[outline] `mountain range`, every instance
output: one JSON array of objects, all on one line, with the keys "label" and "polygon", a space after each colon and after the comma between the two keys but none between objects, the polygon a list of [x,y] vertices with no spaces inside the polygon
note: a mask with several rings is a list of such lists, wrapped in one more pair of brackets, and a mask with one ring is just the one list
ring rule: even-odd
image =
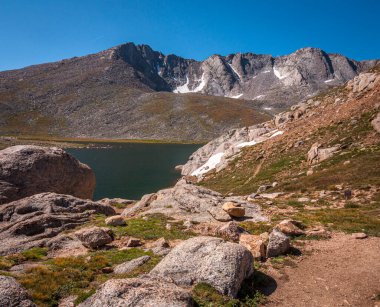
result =
[{"label": "mountain range", "polygon": [[356,61],[338,54],[329,54],[317,48],[303,48],[289,55],[277,57],[247,53],[238,53],[225,56],[213,55],[202,62],[173,55],[165,55],[145,45],[127,43],[95,54],[63,60],[58,62],[36,65],[16,70],[0,72],[0,135],[42,135],[65,137],[179,140],[198,141],[209,140],[233,128],[251,125],[268,120],[270,116],[333,86],[342,84],[377,64],[376,60]]}]

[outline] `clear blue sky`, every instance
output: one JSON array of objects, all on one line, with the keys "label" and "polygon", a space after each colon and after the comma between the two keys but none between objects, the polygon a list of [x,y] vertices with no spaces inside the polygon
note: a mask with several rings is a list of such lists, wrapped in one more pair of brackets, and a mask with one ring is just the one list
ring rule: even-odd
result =
[{"label": "clear blue sky", "polygon": [[148,44],[155,50],[201,60],[215,53],[224,55],[235,52],[250,52],[277,55],[287,54],[306,46],[318,47],[330,52],[337,52],[358,60],[376,58],[380,58],[380,0],[333,0],[323,1],[303,0],[219,1],[179,0],[175,1],[129,0],[0,0],[0,71],[92,53],[129,41]]}]

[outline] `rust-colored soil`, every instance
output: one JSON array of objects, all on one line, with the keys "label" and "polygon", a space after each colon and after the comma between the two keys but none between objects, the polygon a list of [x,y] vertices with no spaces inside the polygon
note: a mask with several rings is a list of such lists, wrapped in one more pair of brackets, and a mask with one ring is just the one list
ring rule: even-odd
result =
[{"label": "rust-colored soil", "polygon": [[380,302],[376,301],[375,297],[380,293],[380,238],[373,237],[362,240],[354,239],[351,235],[341,234],[334,234],[332,239],[324,241],[310,241],[302,248],[304,255],[298,258],[296,266],[286,267],[280,272],[274,269],[270,269],[267,274],[276,280],[277,288],[269,297],[269,302],[264,306],[288,306],[297,307],[306,306],[311,307],[334,306],[380,306]]}]

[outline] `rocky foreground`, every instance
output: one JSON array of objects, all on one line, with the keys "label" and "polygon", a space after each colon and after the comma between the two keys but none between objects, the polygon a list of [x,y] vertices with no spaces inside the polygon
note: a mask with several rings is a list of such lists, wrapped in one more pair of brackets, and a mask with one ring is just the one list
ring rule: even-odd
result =
[{"label": "rocky foreground", "polygon": [[96,183],[91,169],[60,149],[34,146],[16,146],[0,151],[0,240],[0,306],[257,306],[264,303],[273,306],[376,306],[380,291],[376,279],[379,275],[380,198],[379,155],[380,140],[379,117],[380,78],[376,70],[368,74],[362,74],[344,86],[317,98],[298,105],[267,123],[229,132],[198,150],[182,168],[183,177],[175,186],[145,196],[139,201],[116,199],[90,200]]}]

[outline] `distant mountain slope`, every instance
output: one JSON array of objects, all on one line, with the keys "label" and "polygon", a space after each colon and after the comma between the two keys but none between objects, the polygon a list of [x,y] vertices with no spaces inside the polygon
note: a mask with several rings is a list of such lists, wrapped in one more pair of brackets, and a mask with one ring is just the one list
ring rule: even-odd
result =
[{"label": "distant mountain slope", "polygon": [[376,60],[359,62],[338,54],[329,54],[320,49],[314,48],[303,48],[287,56],[273,57],[269,55],[259,55],[251,53],[239,53],[226,56],[212,55],[203,62],[186,59],[173,55],[167,55],[154,51],[147,45],[136,45],[129,43],[110,49],[110,57],[127,62],[150,80],[146,83],[154,90],[164,90],[179,93],[197,92],[210,95],[244,99],[266,102],[268,106],[275,105],[284,107],[292,105],[309,96],[314,95],[332,86],[339,85],[351,79],[359,73],[369,69],[376,64]]},{"label": "distant mountain slope", "polygon": [[[357,62],[338,55],[329,55],[318,49],[302,49],[288,56],[275,58],[268,55],[238,54],[224,57],[215,55],[202,62],[186,59],[173,55],[166,55],[152,50],[149,46],[128,43],[95,54],[64,60],[58,62],[31,66],[17,70],[0,72],[0,134],[35,134],[76,137],[160,139],[183,140],[205,140],[213,138],[234,127],[254,124],[268,119],[268,115],[253,106],[283,108],[297,102],[304,97],[335,84],[340,84],[373,65],[375,61]],[[229,99],[222,96],[233,98],[255,99],[256,102]],[[180,94],[195,92],[199,94]]]}]

